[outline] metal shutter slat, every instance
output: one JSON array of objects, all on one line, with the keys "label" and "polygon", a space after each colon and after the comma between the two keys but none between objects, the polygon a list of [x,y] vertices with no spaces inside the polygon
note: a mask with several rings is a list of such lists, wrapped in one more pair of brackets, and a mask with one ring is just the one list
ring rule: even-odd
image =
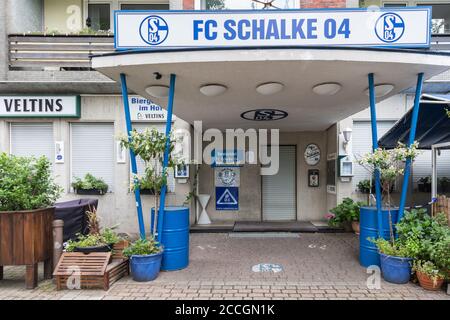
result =
[{"label": "metal shutter slat", "polygon": [[54,152],[54,146],[53,127],[52,123],[11,123],[11,153],[18,156],[36,156],[34,157],[46,156],[53,164]]},{"label": "metal shutter slat", "polygon": [[279,171],[276,175],[266,176],[262,176],[263,215],[263,219],[267,221],[296,220],[296,150],[295,146],[280,146],[280,166]]},{"label": "metal shutter slat", "polygon": [[113,124],[107,124],[91,123],[87,124],[75,123],[72,126],[72,176],[82,178],[89,172],[97,178],[101,178],[109,185],[109,191],[113,191],[114,181],[114,128]]}]

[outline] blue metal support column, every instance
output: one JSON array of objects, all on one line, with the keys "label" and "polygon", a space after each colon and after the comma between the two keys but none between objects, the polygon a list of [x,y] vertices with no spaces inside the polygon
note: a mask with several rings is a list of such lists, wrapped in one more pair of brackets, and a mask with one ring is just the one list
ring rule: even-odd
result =
[{"label": "blue metal support column", "polygon": [[[415,96],[414,104],[412,114],[411,122],[411,126],[409,134],[409,139],[406,146],[409,147],[414,143],[415,138],[418,119],[419,110],[423,84],[423,72],[418,74]],[[409,157],[406,161],[404,173],[402,189],[399,207],[398,221],[400,221],[404,215],[404,211],[407,194],[412,161]]]},{"label": "blue metal support column", "polygon": [[[170,84],[168,102],[167,110],[167,114],[166,131],[165,130],[166,138],[166,143],[164,156],[163,163],[163,173],[166,173],[167,168],[169,160],[170,142],[170,135],[172,122],[173,108],[175,88],[176,76],[175,74],[170,74]],[[162,234],[164,218],[165,203],[167,188],[166,183],[161,190],[159,211],[157,219],[157,241],[160,242],[162,238]]]},{"label": "blue metal support column", "polygon": [[[130,133],[132,130],[132,126],[129,106],[128,91],[126,81],[126,75],[122,73],[120,74],[122,93],[126,124],[128,137],[130,138]],[[137,210],[139,228],[140,236],[143,240],[146,237],[145,232],[145,227],[143,217],[142,204],[141,202],[140,189],[136,187],[135,192],[135,198]],[[133,175],[137,175],[137,169],[136,158],[134,153],[130,148],[130,157],[131,167]]]},{"label": "blue metal support column", "polygon": [[[376,112],[375,90],[374,83],[374,74],[372,73],[368,75],[369,87],[370,112],[371,118],[372,140],[372,145],[373,151],[377,150],[378,148],[377,119]],[[378,236],[382,237],[383,232],[382,217],[382,202],[380,174],[379,170],[375,170],[375,184],[376,200],[377,212],[378,232]]]}]

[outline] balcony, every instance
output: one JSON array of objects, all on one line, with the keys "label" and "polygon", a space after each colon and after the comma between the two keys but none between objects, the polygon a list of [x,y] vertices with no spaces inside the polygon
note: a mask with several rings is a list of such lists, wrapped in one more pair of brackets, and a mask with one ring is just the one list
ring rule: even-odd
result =
[{"label": "balcony", "polygon": [[91,70],[90,65],[90,55],[106,53],[114,51],[114,43],[113,36],[77,35],[70,35],[66,36],[62,35],[9,35],[9,70],[36,70],[67,71],[71,70],[86,71]]}]

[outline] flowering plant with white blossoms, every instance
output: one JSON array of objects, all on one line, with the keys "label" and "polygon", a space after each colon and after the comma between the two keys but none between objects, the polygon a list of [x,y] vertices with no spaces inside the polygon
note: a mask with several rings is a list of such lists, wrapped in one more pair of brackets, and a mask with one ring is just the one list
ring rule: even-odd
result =
[{"label": "flowering plant with white blossoms", "polygon": [[[381,185],[383,193],[387,195],[387,204],[390,216],[391,205],[390,190],[396,178],[404,174],[405,164],[406,160],[410,159],[412,162],[420,154],[418,147],[418,142],[416,142],[409,147],[404,144],[399,142],[396,148],[391,150],[387,150],[380,148],[377,149],[364,155],[358,162],[361,165],[373,175],[377,169],[380,174]],[[392,225],[390,225],[391,239],[393,239],[393,230]],[[391,218],[388,219],[391,223]]]}]

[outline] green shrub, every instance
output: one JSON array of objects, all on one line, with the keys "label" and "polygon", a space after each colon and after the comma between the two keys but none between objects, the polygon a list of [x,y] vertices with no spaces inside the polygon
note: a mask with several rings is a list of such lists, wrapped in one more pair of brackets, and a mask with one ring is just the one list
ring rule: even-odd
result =
[{"label": "green shrub", "polygon": [[162,249],[159,244],[155,241],[153,237],[152,237],[148,239],[139,239],[131,244],[131,245],[123,250],[123,255],[130,257],[133,255],[147,255],[161,253]]},{"label": "green shrub", "polygon": [[398,257],[404,257],[411,258],[414,254],[413,250],[410,249],[415,245],[411,244],[406,244],[396,241],[392,241],[381,238],[377,238],[379,239],[367,239],[370,241],[376,244],[377,247],[380,252],[386,255]]},{"label": "green shrub", "polygon": [[8,211],[31,210],[52,206],[59,197],[63,189],[55,183],[52,176],[50,161],[45,157],[36,158],[32,157],[20,157],[3,153],[0,156],[0,211]]},{"label": "green shrub", "polygon": [[77,177],[74,177],[74,183],[73,181],[72,186],[75,190],[79,189],[90,190],[98,190],[102,192],[102,193],[106,193],[108,190],[108,186],[104,181],[103,179],[94,177],[92,174],[89,173],[85,175],[84,179],[81,179]]},{"label": "green shrub", "polygon": [[112,228],[105,228],[102,233],[98,234],[89,234],[87,235],[77,234],[77,240],[71,240],[67,241],[65,248],[66,252],[72,252],[77,247],[81,248],[90,247],[109,245],[113,245],[122,239],[116,234]]},{"label": "green shrub", "polygon": [[359,221],[360,207],[364,204],[360,202],[355,202],[350,198],[344,198],[342,203],[329,211],[333,214],[326,217],[330,218],[328,222],[330,226],[340,226],[346,222]]}]

